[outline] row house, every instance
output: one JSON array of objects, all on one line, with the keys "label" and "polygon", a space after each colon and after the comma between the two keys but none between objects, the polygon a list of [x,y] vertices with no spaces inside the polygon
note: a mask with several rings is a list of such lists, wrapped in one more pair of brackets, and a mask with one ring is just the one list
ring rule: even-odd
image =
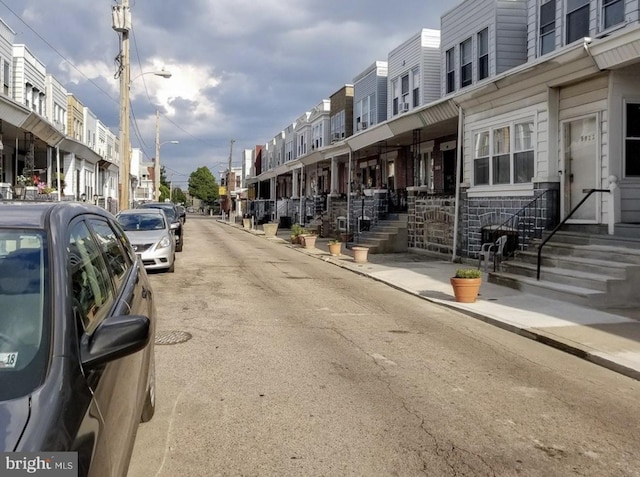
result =
[{"label": "row house", "polygon": [[[423,30],[390,52],[386,62],[377,61],[353,79],[351,125],[342,132],[339,111],[346,103],[338,95],[326,104],[328,124],[319,122],[318,110],[304,113],[285,134],[293,137],[294,148],[286,148],[284,165],[262,163],[248,183],[267,192],[259,197],[277,205],[265,220],[277,220],[282,214],[299,223],[321,216],[331,236],[345,227],[358,234],[361,222],[377,220],[395,212],[407,212],[407,249],[432,252],[452,257],[476,257],[488,232],[530,209],[546,222],[556,222],[571,215],[568,222],[614,233],[640,221],[640,102],[637,85],[640,63],[640,7],[638,2],[618,0],[465,0],[441,17],[441,31]],[[286,183],[290,176],[292,187],[278,196],[269,181]],[[277,202],[294,200],[294,207],[281,207]],[[597,190],[585,202],[585,190]],[[530,237],[520,235],[516,247]]]},{"label": "row house", "polygon": [[18,176],[35,177],[41,184],[40,189],[31,193],[44,192],[54,189],[66,198],[77,200],[91,200],[115,211],[117,206],[118,176],[117,138],[74,96],[68,93],[58,80],[46,72],[46,67],[30,50],[25,44],[14,44],[15,32],[0,18],[0,71],[2,88],[0,92],[0,193],[5,197],[12,197]]}]

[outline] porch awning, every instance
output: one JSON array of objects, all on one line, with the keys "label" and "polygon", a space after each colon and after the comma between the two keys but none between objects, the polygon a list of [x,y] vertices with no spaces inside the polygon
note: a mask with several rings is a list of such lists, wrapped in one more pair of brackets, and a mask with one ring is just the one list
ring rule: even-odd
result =
[{"label": "porch awning", "polygon": [[60,144],[59,147],[63,151],[72,153],[92,163],[97,163],[104,158],[84,144],[77,141],[68,137],[65,137]]},{"label": "porch awning", "polygon": [[389,127],[388,123],[382,123],[364,131],[354,136],[347,138],[346,142],[351,149],[355,151],[388,139],[393,137],[394,133]]},{"label": "porch awning", "polygon": [[21,128],[32,133],[37,137],[48,144],[50,146],[54,146],[64,139],[65,135],[46,120],[37,114],[38,113],[31,112],[20,125]]},{"label": "porch awning", "polygon": [[324,155],[323,153],[318,151],[311,152],[313,153],[307,155],[300,158],[299,159],[302,164],[306,166],[314,164],[323,160],[324,160]]},{"label": "porch awning", "polygon": [[594,40],[586,44],[589,51],[600,69],[613,69],[620,68],[635,63],[640,62],[640,25],[633,27],[627,27],[604,38]]}]

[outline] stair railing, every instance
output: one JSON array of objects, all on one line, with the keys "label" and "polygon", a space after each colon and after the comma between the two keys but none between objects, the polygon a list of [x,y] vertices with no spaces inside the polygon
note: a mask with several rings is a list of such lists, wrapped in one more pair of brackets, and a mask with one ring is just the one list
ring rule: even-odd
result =
[{"label": "stair railing", "polygon": [[610,189],[583,189],[583,193],[587,194],[569,213],[550,233],[542,242],[538,247],[537,256],[537,267],[536,278],[539,282],[540,278],[541,266],[542,248],[555,234],[572,216],[593,193],[598,192],[610,192]]},{"label": "stair railing", "polygon": [[[514,255],[517,249],[525,250],[532,239],[541,238],[544,231],[557,223],[559,214],[558,195],[558,189],[547,189],[542,192],[506,220],[496,227],[491,227],[489,237],[483,238],[482,242],[495,242],[501,235],[507,235],[507,242],[502,259],[507,259]],[[494,271],[497,266],[497,258],[494,254]],[[545,199],[550,206],[543,207]]]}]

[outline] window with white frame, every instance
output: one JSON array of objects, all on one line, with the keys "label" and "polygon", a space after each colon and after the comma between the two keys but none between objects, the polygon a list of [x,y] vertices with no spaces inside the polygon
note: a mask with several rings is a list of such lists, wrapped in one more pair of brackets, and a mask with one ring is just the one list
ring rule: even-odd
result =
[{"label": "window with white frame", "polygon": [[419,156],[417,175],[415,179],[416,185],[421,186],[427,186],[429,191],[433,191],[434,187],[433,178],[433,156],[431,151],[423,153],[422,152]]},{"label": "window with white frame", "polygon": [[317,149],[323,147],[323,130],[324,130],[322,122],[321,122],[313,126],[312,149]]},{"label": "window with white frame", "polygon": [[[376,114],[377,110],[376,105],[376,98],[375,94],[371,94],[368,99],[369,99],[368,103],[369,107],[368,118],[368,127],[369,127],[377,123]],[[363,117],[367,118],[367,116]]]},{"label": "window with white frame", "polygon": [[640,103],[626,103],[626,124],[624,157],[625,163],[625,177],[640,177]]},{"label": "window with white frame", "polygon": [[590,14],[589,10],[590,4],[590,0],[567,0],[566,33],[566,43],[568,44],[585,37],[589,37],[589,24]]},{"label": "window with white frame", "polygon": [[489,34],[488,32],[488,28],[486,28],[477,34],[477,45],[478,51],[477,55],[478,59],[478,64],[477,68],[478,72],[478,80],[486,79],[489,75],[489,49],[488,47],[489,43],[488,38]]},{"label": "window with white frame", "polygon": [[410,78],[408,74],[401,77],[401,112],[409,108]]},{"label": "window with white frame", "polygon": [[602,28],[607,29],[613,26],[624,22],[625,18],[625,4],[623,0],[603,0],[602,5]]},{"label": "window with white frame", "polygon": [[361,100],[356,103],[356,131],[360,131],[365,129],[370,126],[370,106],[374,96],[367,96]]},{"label": "window with white frame", "polygon": [[412,72],[412,104],[414,108],[420,105],[420,73],[418,68],[415,68]]},{"label": "window with white frame", "polygon": [[540,26],[539,33],[540,55],[546,54],[554,50],[556,45],[555,35],[556,29],[556,0],[550,0],[540,6]]},{"label": "window with white frame", "polygon": [[285,161],[291,161],[293,158],[293,149],[294,147],[293,140],[292,138],[287,140],[285,144]]},{"label": "window with white frame", "polygon": [[398,79],[394,79],[392,82],[393,104],[393,109],[392,113],[393,115],[397,115],[399,111],[400,93],[400,85]]},{"label": "window with white frame", "polygon": [[4,60],[3,67],[3,91],[5,95],[9,95],[10,72],[10,65],[8,61]]},{"label": "window with white frame", "polygon": [[331,131],[331,140],[339,140],[345,138],[345,112],[346,111],[342,110],[331,117],[330,123]]},{"label": "window with white frame", "polygon": [[472,84],[472,42],[471,37],[460,44],[460,74],[461,88],[468,86]]},{"label": "window with white frame", "polygon": [[454,48],[450,48],[452,49],[447,50],[445,55],[446,63],[446,92],[450,93],[455,91],[455,61]]},{"label": "window with white frame", "polygon": [[534,124],[532,120],[524,120],[474,133],[473,157],[474,185],[496,185],[530,183],[534,175]]}]

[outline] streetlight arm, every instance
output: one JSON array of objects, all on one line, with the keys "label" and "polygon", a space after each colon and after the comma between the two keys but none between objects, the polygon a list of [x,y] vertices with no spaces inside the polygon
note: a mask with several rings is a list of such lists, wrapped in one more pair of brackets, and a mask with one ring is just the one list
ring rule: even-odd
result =
[{"label": "streetlight arm", "polygon": [[152,71],[140,73],[130,80],[130,84],[131,83],[138,78],[144,75],[151,74],[165,78],[170,78],[173,74],[169,71],[164,69],[157,71]]}]

